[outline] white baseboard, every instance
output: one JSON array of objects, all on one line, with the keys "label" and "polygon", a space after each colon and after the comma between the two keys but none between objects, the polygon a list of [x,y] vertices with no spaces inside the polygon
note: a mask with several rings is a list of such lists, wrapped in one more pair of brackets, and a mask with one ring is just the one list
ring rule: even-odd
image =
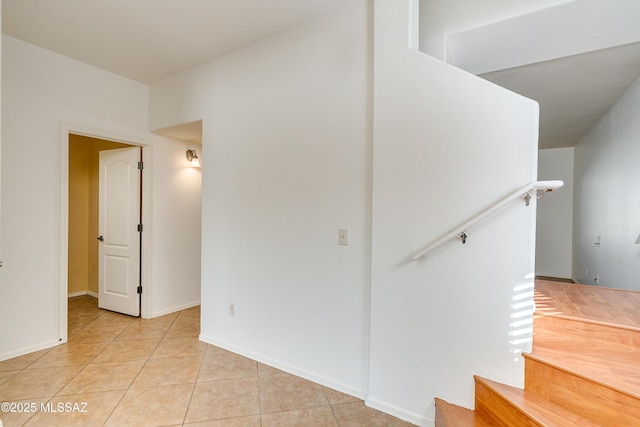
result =
[{"label": "white baseboard", "polygon": [[21,356],[42,350],[51,348],[63,343],[61,341],[55,340],[32,346],[9,352],[8,353],[0,354],[0,362],[6,360]]},{"label": "white baseboard", "polygon": [[91,296],[95,298],[98,298],[98,294],[94,292],[90,291],[82,291],[78,292],[68,293],[68,298],[87,295]]},{"label": "white baseboard", "polygon": [[283,371],[290,374],[297,376],[357,398],[363,400],[366,398],[366,392],[313,373],[307,371],[280,361],[267,357],[263,355],[246,350],[201,334],[199,340],[212,345],[222,348]]},{"label": "white baseboard", "polygon": [[369,407],[388,414],[407,422],[424,427],[435,427],[435,421],[424,416],[407,411],[382,401],[370,398],[365,399],[365,405]]},{"label": "white baseboard", "polygon": [[82,291],[78,292],[68,293],[68,298],[78,297],[79,296],[83,296],[87,294],[87,291]]},{"label": "white baseboard", "polygon": [[174,307],[156,312],[154,312],[150,318],[154,318],[173,313],[179,311],[194,307],[200,305],[200,300],[193,302]]}]

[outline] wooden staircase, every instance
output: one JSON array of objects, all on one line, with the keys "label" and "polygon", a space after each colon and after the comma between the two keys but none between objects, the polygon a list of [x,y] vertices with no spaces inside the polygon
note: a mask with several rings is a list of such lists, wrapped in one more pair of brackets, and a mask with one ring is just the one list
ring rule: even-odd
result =
[{"label": "wooden staircase", "polygon": [[475,411],[464,408],[436,399],[436,427],[491,426],[600,426],[615,427],[640,426],[640,293],[549,281],[536,281],[536,313],[534,317],[534,333],[532,354],[523,354],[525,361],[525,390],[498,383],[482,377],[475,376]]}]

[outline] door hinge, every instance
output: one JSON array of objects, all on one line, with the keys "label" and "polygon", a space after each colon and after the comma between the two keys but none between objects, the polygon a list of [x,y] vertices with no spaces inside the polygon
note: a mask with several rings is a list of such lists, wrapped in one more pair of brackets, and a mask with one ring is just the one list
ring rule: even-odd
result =
[{"label": "door hinge", "polygon": [[143,170],[143,162],[141,161],[139,162],[138,163],[138,168],[139,170]]},{"label": "door hinge", "polygon": [[138,224],[137,226],[137,230],[138,232],[142,232],[143,230],[143,224]]},{"label": "door hinge", "polygon": [[141,285],[137,287],[137,292],[138,294],[142,294],[142,287]]}]

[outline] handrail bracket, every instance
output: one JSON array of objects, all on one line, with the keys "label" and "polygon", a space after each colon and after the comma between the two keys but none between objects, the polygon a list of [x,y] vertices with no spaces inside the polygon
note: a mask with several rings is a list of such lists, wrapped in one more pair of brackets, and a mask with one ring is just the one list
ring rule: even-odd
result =
[{"label": "handrail bracket", "polygon": [[[537,181],[531,182],[525,186],[509,195],[495,204],[480,213],[465,223],[451,231],[413,255],[412,259],[416,260],[423,257],[434,248],[452,238],[459,237],[464,245],[468,237],[467,232],[468,228],[479,222],[493,213],[504,207],[509,203],[522,197],[524,199],[526,206],[529,206],[532,198],[532,193],[535,193],[538,199],[546,192],[550,192],[563,186],[564,182],[557,180],[552,181]],[[462,229],[462,233],[458,231]]]}]

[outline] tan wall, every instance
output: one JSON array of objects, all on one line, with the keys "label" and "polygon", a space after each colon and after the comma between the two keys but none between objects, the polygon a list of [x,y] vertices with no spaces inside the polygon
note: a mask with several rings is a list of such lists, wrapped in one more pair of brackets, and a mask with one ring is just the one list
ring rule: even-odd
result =
[{"label": "tan wall", "polygon": [[69,141],[69,228],[68,241],[68,293],[87,292],[88,266],[88,226],[89,190],[88,167],[88,144],[71,134]]},{"label": "tan wall", "polygon": [[98,219],[99,197],[99,151],[128,147],[128,145],[76,135],[70,135],[69,140],[69,280],[68,293],[87,292],[98,293]]}]

